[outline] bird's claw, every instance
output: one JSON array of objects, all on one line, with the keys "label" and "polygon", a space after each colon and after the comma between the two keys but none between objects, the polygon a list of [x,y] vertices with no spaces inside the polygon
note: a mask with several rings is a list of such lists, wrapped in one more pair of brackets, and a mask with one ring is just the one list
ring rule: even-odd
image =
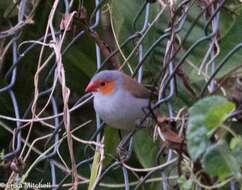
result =
[{"label": "bird's claw", "polygon": [[121,162],[125,162],[128,161],[131,156],[132,152],[133,139],[132,136],[133,133],[132,132],[130,133],[122,139],[122,140],[117,147],[116,151]]},{"label": "bird's claw", "polygon": [[124,162],[128,161],[131,156],[132,152],[132,149],[131,151],[125,148],[124,146],[120,145],[119,145],[116,150],[116,151],[121,162]]}]

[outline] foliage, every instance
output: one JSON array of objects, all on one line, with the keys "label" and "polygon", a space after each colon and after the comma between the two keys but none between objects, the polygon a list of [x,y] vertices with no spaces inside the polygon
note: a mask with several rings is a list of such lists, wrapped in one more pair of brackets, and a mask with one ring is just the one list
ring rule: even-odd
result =
[{"label": "foliage", "polygon": [[[0,169],[0,183],[16,184],[21,182],[48,183],[61,189],[70,186],[74,189],[106,189],[110,187],[117,189],[161,189],[176,188],[185,189],[210,188],[239,189],[241,185],[242,149],[241,110],[242,106],[241,43],[242,17],[241,2],[237,0],[225,1],[190,0],[144,1],[146,0],[62,1],[37,1],[26,0],[18,1],[6,0],[0,2],[0,148],[1,152]],[[83,92],[91,76],[100,69],[121,69],[126,73],[134,77],[160,96],[155,105],[162,116],[154,118],[153,124],[145,129],[138,129],[133,135],[132,157],[124,163],[120,159],[116,149],[125,132],[120,132],[105,125],[103,130],[101,122],[94,112],[91,103],[91,97]]]}]

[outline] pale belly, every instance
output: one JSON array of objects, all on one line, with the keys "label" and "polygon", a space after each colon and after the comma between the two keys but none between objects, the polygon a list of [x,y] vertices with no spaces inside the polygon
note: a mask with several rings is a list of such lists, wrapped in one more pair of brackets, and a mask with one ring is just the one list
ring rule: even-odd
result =
[{"label": "pale belly", "polygon": [[144,117],[144,113],[143,109],[148,106],[148,99],[141,99],[135,98],[129,94],[127,92],[126,94],[122,94],[122,96],[118,96],[114,95],[110,96],[95,95],[94,100],[94,107],[96,111],[104,122],[110,126],[115,128],[122,129],[129,129],[134,128],[137,121],[138,120],[143,118]]}]

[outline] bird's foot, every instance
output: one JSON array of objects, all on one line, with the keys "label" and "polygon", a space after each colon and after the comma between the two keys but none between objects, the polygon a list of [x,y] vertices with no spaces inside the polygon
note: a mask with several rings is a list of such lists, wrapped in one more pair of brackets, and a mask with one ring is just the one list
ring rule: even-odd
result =
[{"label": "bird's foot", "polygon": [[131,156],[132,152],[132,150],[128,150],[127,148],[120,146],[118,146],[116,150],[119,158],[121,162],[125,162],[129,160]]},{"label": "bird's foot", "polygon": [[132,149],[133,139],[131,135],[133,133],[128,134],[126,137],[125,136],[119,144],[116,150],[116,151],[121,162],[126,162],[130,158],[132,153]]}]

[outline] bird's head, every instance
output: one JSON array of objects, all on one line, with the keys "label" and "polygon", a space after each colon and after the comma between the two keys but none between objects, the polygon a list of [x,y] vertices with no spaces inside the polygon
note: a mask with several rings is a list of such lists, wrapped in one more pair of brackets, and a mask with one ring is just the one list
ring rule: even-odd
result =
[{"label": "bird's head", "polygon": [[112,71],[102,71],[94,75],[89,83],[86,88],[85,91],[86,92],[100,93],[103,95],[108,95],[114,92],[121,86],[122,80],[122,73],[119,71],[114,70]]}]

